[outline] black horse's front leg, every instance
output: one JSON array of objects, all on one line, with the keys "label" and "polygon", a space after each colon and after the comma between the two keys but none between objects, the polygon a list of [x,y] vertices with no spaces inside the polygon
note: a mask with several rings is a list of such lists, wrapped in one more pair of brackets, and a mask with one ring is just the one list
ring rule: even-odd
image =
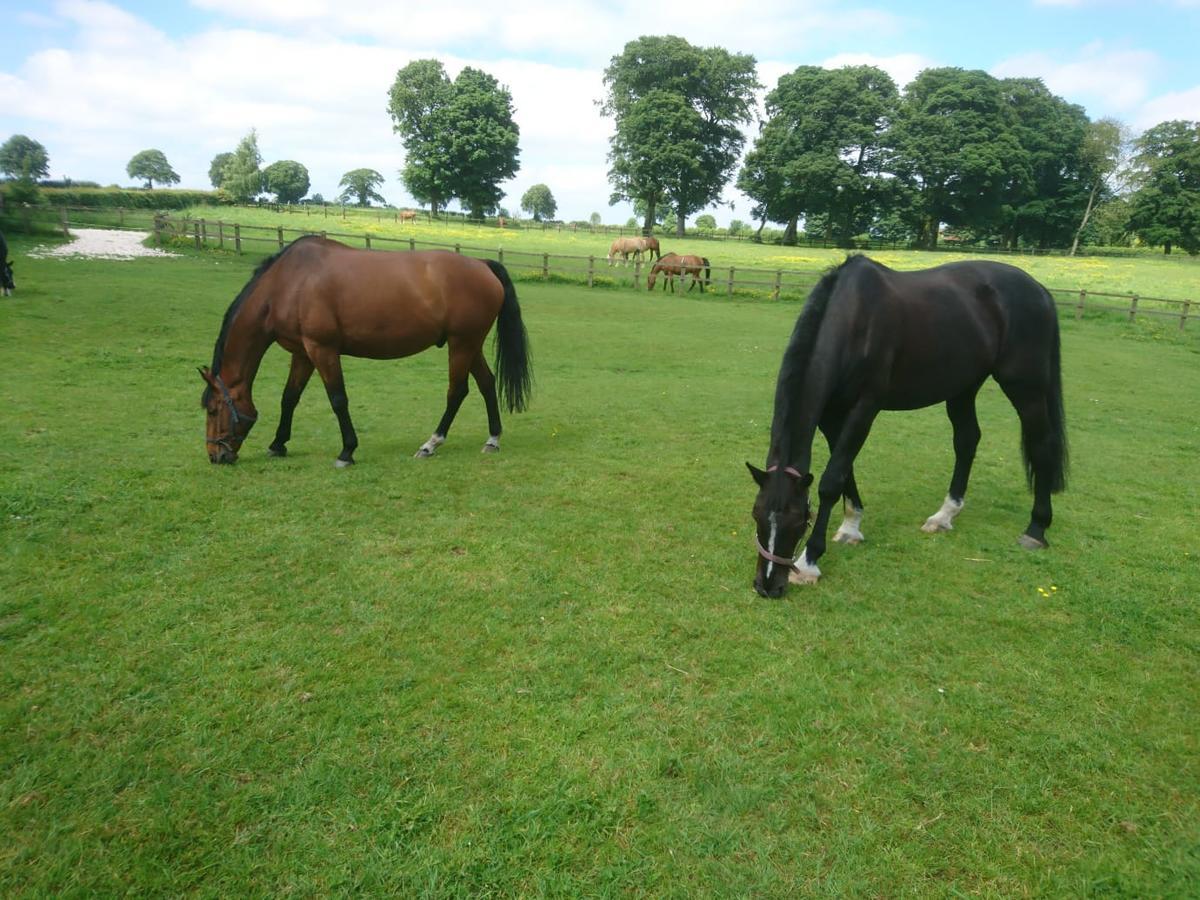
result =
[{"label": "black horse's front leg", "polygon": [[847,417],[838,435],[828,463],[818,485],[819,508],[805,550],[796,563],[789,579],[792,583],[815,584],[822,575],[816,563],[826,550],[826,535],[831,514],[835,506],[847,490],[852,478],[853,463],[865,441],[878,408],[874,405],[860,404]]}]

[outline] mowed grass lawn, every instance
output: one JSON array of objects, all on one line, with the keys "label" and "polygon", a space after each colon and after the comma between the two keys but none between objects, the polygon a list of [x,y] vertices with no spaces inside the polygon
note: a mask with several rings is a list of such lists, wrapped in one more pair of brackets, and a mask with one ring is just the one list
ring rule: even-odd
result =
[{"label": "mowed grass lawn", "polygon": [[749,461],[763,462],[775,374],[798,306],[518,283],[538,380],[530,411],[506,418],[502,454],[486,458],[483,402],[473,392],[435,459],[411,458],[443,411],[445,351],[396,362],[346,361],[348,389],[361,444],[353,469],[334,470],[338,429],[317,382],[302,401],[288,458],[267,459],[287,357],[272,349],[257,379],[260,424],[233,468],[206,462],[196,366],[208,363],[223,311],[251,272],[253,259],[209,255],[127,262],[33,260],[15,240],[19,294],[0,302],[0,895],[372,893],[408,896],[1193,895],[1200,891],[1200,675],[1196,522],[1200,343],[1169,325],[1064,319],[1064,373],[1074,467],[1043,554],[1016,547],[1031,504],[1020,473],[1017,419],[994,385],[980,396],[984,435],[965,511],[948,535],[918,531],[943,498],[953,458],[942,409],[881,415],[857,467],[867,509],[863,547],[831,546],[820,585],[768,602],[754,595]]}]

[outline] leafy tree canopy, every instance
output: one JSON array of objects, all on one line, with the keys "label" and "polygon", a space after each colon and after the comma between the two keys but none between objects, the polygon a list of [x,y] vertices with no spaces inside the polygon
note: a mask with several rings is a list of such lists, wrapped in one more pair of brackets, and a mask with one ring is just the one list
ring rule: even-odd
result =
[{"label": "leafy tree canopy", "polygon": [[643,37],[626,44],[621,54],[613,57],[603,76],[608,95],[601,103],[601,112],[615,119],[615,133],[610,140],[610,181],[613,186],[612,202],[641,200],[646,204],[645,227],[653,225],[659,203],[669,203],[677,214],[677,233],[681,233],[686,216],[716,201],[734,169],[744,143],[741,127],[754,119],[754,92],[758,87],[753,56],[731,53],[719,47],[700,48],[677,36]]},{"label": "leafy tree canopy", "polygon": [[216,189],[222,188],[225,175],[225,168],[233,159],[233,152],[223,152],[216,155],[211,162],[208,174],[212,186]]},{"label": "leafy tree canopy", "polygon": [[429,204],[434,214],[451,199],[457,199],[477,217],[495,209],[503,194],[498,185],[518,171],[519,131],[514,121],[511,94],[488,73],[466,66],[452,82],[438,60],[416,60],[399,70],[389,93],[388,110],[406,151],[406,163],[400,174],[405,187],[421,204]]},{"label": "leafy tree canopy", "polygon": [[263,188],[261,167],[262,159],[258,147],[256,130],[252,129],[241,141],[224,166],[220,187],[228,192],[236,202],[247,202],[258,196]]},{"label": "leafy tree canopy", "polygon": [[28,179],[35,180],[46,177],[49,172],[48,157],[45,147],[35,140],[20,134],[14,134],[0,148],[0,171],[14,179]]},{"label": "leafy tree canopy", "polygon": [[306,195],[310,186],[309,172],[305,166],[293,160],[280,160],[266,167],[263,171],[263,185],[265,190],[276,195],[277,203],[296,203]]},{"label": "leafy tree canopy", "polygon": [[536,222],[545,219],[553,219],[557,210],[557,205],[553,195],[547,185],[540,183],[528,189],[522,197],[520,203],[521,209],[529,213]]},{"label": "leafy tree canopy", "polygon": [[132,178],[145,180],[147,189],[151,189],[155,180],[161,185],[178,183],[180,178],[170,165],[162,151],[155,149],[148,149],[139,152],[133,156],[127,165],[127,174]]},{"label": "leafy tree canopy", "polygon": [[357,205],[363,207],[369,206],[372,200],[382,203],[387,202],[376,190],[384,181],[384,177],[375,170],[368,168],[359,168],[343,174],[338,186],[344,189],[338,198],[344,202],[352,201]]},{"label": "leafy tree canopy", "polygon": [[1200,253],[1200,122],[1174,120],[1161,123],[1148,130],[1137,140],[1134,161],[1136,190],[1131,199],[1129,223],[1134,232],[1146,243],[1163,246],[1166,254],[1176,245],[1193,255]]}]

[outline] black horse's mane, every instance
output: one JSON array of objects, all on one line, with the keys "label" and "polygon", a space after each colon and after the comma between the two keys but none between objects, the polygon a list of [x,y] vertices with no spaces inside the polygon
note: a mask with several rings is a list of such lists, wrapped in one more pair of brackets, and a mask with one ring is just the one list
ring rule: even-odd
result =
[{"label": "black horse's mane", "polygon": [[[224,315],[223,322],[215,343],[213,358],[210,370],[214,375],[219,375],[223,359],[223,352],[227,336],[233,321],[244,302],[251,294],[256,284],[263,274],[281,257],[298,243],[311,235],[306,235],[289,244],[283,249],[265,259],[258,265],[253,274],[227,309]],[[202,394],[201,405],[206,406],[211,397],[212,387],[207,385]]]},{"label": "black horse's mane", "polygon": [[772,445],[778,445],[779,459],[767,461],[782,466],[791,464],[792,417],[798,409],[804,381],[824,316],[839,277],[847,267],[863,262],[872,262],[862,255],[850,255],[841,263],[826,270],[809,295],[795,326],[784,355],[779,374],[776,389],[774,419],[772,430]]}]

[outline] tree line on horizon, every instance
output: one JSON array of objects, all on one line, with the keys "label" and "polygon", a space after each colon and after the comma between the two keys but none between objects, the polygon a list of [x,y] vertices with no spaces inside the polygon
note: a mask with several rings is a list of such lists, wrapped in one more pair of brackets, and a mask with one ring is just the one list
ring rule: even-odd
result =
[{"label": "tree line on horizon", "polygon": [[[1052,93],[1039,78],[996,78],[985,72],[950,67],[925,69],[901,90],[887,73],[874,66],[800,67],[782,76],[765,98],[765,117],[758,117],[756,60],[718,47],[698,47],[677,36],[644,36],[627,43],[604,71],[600,112],[615,123],[609,151],[610,204],[629,200],[646,230],[669,223],[682,236],[688,218],[715,205],[731,180],[750,200],[759,238],[768,224],[782,225],[781,242],[794,244],[800,232],[846,246],[863,236],[932,248],[944,237],[1009,247],[1076,247],[1081,240],[1117,244],[1132,234],[1148,244],[1200,253],[1200,121],[1163,121],[1135,138],[1115,119],[1090,120],[1083,108]],[[420,59],[401,67],[388,91],[387,112],[406,152],[399,179],[415,200],[436,215],[454,200],[476,218],[503,211],[501,185],[519,171],[519,134],[510,91],[486,72],[467,66],[452,80],[437,59]],[[254,129],[232,151],[216,155],[208,173],[214,187],[243,203],[267,191],[283,203],[299,202],[310,190],[309,170],[296,160],[281,160],[263,167]],[[0,148],[0,170],[10,177],[5,193],[19,201],[49,169],[44,147],[16,134]],[[361,167],[341,177],[339,200],[365,206],[382,202],[383,174]],[[162,151],[150,148],[133,156],[126,172],[151,186],[179,182]],[[536,220],[553,218],[557,205],[547,184],[537,184],[521,197],[521,207]],[[758,131],[747,153],[745,130],[758,119]],[[716,226],[711,216],[700,216],[697,225]]]}]

